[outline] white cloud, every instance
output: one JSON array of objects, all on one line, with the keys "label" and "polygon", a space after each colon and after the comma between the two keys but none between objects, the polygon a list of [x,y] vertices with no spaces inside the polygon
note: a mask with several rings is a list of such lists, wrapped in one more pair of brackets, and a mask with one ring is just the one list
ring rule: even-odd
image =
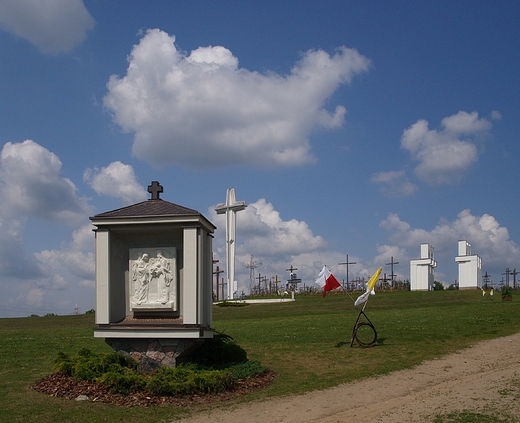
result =
[{"label": "white cloud", "polygon": [[45,291],[39,288],[34,288],[29,290],[26,296],[21,296],[18,300],[25,305],[32,308],[36,309],[40,309],[44,306]]},{"label": "white cloud", "polygon": [[321,50],[306,51],[287,77],[271,73],[262,74],[239,67],[237,58],[227,49],[221,46],[200,47],[187,55],[177,49],[174,44],[175,38],[157,29],[148,31],[131,51],[126,77],[112,75],[108,83],[108,92],[104,99],[105,107],[112,112],[114,121],[126,131],[135,133],[133,148],[134,155],[155,165],[164,165],[174,163],[195,167],[245,165],[260,166],[301,165],[315,160],[310,150],[309,134],[318,127],[332,128],[342,125],[346,109],[338,105],[332,113],[324,109],[323,105],[341,84],[350,83],[353,76],[368,69],[369,61],[355,50],[342,47],[332,56]]},{"label": "white cloud", "polygon": [[24,248],[24,244],[21,232],[23,224],[20,220],[14,219],[5,219],[0,217],[0,286],[8,283],[5,279],[15,277],[24,280],[47,276],[45,269],[39,264],[34,256],[26,256]]},{"label": "white cloud", "polygon": [[[249,270],[245,267],[253,255],[256,262],[263,262],[256,272],[274,278],[277,274],[284,285],[289,274],[286,270],[292,263],[298,270],[298,275],[304,279],[307,285],[311,284],[321,268],[322,263],[327,263],[330,267],[342,260],[342,255],[327,251],[327,244],[321,236],[313,234],[307,223],[295,219],[283,220],[272,204],[262,198],[255,202],[248,205],[246,209],[237,213],[236,279],[239,283],[239,290],[249,292]],[[208,214],[217,227],[213,247],[221,269],[225,269],[225,215],[218,215],[214,212],[214,208],[209,208]]]},{"label": "white cloud", "polygon": [[440,130],[429,130],[427,121],[421,119],[404,131],[401,141],[401,147],[409,152],[414,160],[420,162],[415,169],[415,173],[418,178],[432,185],[437,185],[445,183],[458,183],[472,164],[478,160],[478,152],[475,140],[487,134],[493,125],[484,118],[479,119],[477,112],[468,113],[461,111],[455,115],[447,117],[442,120]]},{"label": "white cloud", "polygon": [[387,276],[390,280],[391,276],[391,267],[387,265],[389,264],[393,258],[394,266],[394,279],[403,281],[409,278],[409,263],[410,257],[406,249],[395,245],[380,245],[377,247],[378,255],[372,260],[373,268],[383,267],[385,269],[380,277]]},{"label": "white cloud", "polygon": [[83,179],[99,194],[109,195],[121,199],[125,205],[127,205],[147,200],[147,194],[143,187],[138,183],[132,166],[123,164],[119,160],[100,169],[97,168],[85,170]]},{"label": "white cloud", "polygon": [[67,288],[70,284],[59,274],[52,276],[51,283],[52,281],[51,289],[56,290],[61,290]]},{"label": "white cloud", "polygon": [[[346,266],[339,263],[345,263],[345,254],[335,251],[329,250],[327,242],[320,236],[314,234],[306,222],[295,220],[283,220],[273,204],[262,198],[248,205],[246,209],[237,213],[236,260],[235,276],[238,283],[238,292],[250,293],[250,271],[247,265],[253,259],[255,263],[262,263],[255,269],[253,285],[258,286],[258,274],[274,283],[277,276],[280,289],[284,288],[289,275],[288,269],[292,266],[297,269],[295,273],[302,279],[302,287],[315,287],[314,282],[324,263],[341,282],[347,278]],[[350,256],[348,262],[357,262],[349,268],[349,281],[361,276],[367,280],[379,266],[383,266],[394,257],[394,261],[400,261],[402,267],[394,269],[399,278],[408,278],[407,274],[400,273],[399,270],[408,269],[406,262],[409,256],[403,246],[378,246],[378,255],[372,260],[364,260],[360,257]],[[218,264],[221,270],[226,268],[225,243],[225,215],[216,215],[213,207],[207,210],[211,220],[217,227],[213,244],[214,258],[219,260]],[[409,228],[408,224],[403,224],[404,228]]]},{"label": "white cloud", "polygon": [[[267,203],[265,199],[261,199],[248,205],[246,209],[237,213],[237,239],[241,240],[238,250],[260,257],[282,257],[286,258],[300,254],[326,250],[327,244],[321,236],[315,236],[305,222],[294,219],[284,221],[271,203]],[[225,228],[225,215],[216,215],[213,210],[213,220],[218,228]]]},{"label": "white cloud", "polygon": [[45,53],[55,54],[72,50],[77,44],[84,40],[88,31],[94,27],[95,22],[87,10],[82,0],[1,0],[0,5],[0,27],[7,31],[25,39]]},{"label": "white cloud", "polygon": [[390,233],[390,240],[400,248],[411,249],[415,252],[412,256],[418,257],[419,248],[421,243],[430,243],[435,249],[435,255],[452,264],[457,253],[457,240],[467,240],[472,246],[472,254],[477,254],[482,258],[483,268],[498,276],[507,267],[515,267],[520,259],[520,247],[510,239],[508,229],[502,226],[493,216],[486,214],[479,216],[472,215],[469,209],[460,212],[455,220],[451,221],[443,220],[432,230],[413,228],[406,222],[402,221],[397,214],[389,214],[387,218],[379,224]]},{"label": "white cloud", "polygon": [[18,219],[33,216],[50,221],[60,222],[72,225],[76,225],[84,221],[91,211],[91,207],[87,204],[86,199],[77,197],[75,185],[67,178],[60,177],[62,163],[56,155],[31,140],[27,140],[22,143],[6,143],[1,151],[0,186],[0,212],[2,217]]},{"label": "white cloud", "polygon": [[495,110],[494,109],[491,113],[491,119],[493,120],[497,120],[499,121],[503,119],[502,115],[499,111]]},{"label": "white cloud", "polygon": [[[14,311],[14,315],[51,312],[69,312],[69,296],[79,295],[73,290],[78,286],[93,286],[94,274],[94,236],[91,225],[78,229],[72,234],[72,241],[58,250],[48,250],[33,254],[27,253],[22,234],[27,222],[36,217],[47,221],[74,226],[88,222],[87,218],[92,211],[85,198],[78,197],[75,185],[68,179],[61,176],[61,161],[56,155],[31,140],[20,143],[6,143],[0,153],[0,284],[4,295],[2,303]],[[89,301],[83,294],[81,300]]]},{"label": "white cloud", "polygon": [[0,279],[5,299],[5,303],[13,316],[53,313],[62,314],[70,314],[73,310],[73,304],[76,302],[86,309],[94,307],[95,266],[94,247],[94,235],[91,225],[86,225],[73,232],[71,242],[65,243],[60,250],[45,250],[30,256],[42,271],[39,275],[33,275],[25,281],[20,274],[20,268],[9,277]]},{"label": "white cloud", "polygon": [[84,198],[77,197],[75,185],[68,179],[60,177],[61,163],[58,157],[33,141],[29,140],[22,143],[6,143],[1,151],[0,160],[0,275],[9,278],[17,278],[21,280],[47,278],[50,274],[48,269],[39,262],[34,255],[26,255],[22,231],[28,218],[36,217],[49,221],[75,225],[86,220],[91,210]]},{"label": "white cloud", "polygon": [[416,185],[409,181],[405,171],[391,171],[387,172],[380,172],[373,175],[371,181],[380,185],[381,186],[380,191],[383,195],[393,198],[402,198],[410,196],[416,193],[418,189]]},{"label": "white cloud", "polygon": [[72,238],[72,242],[65,246],[59,250],[45,250],[35,254],[36,258],[42,263],[50,268],[54,272],[68,272],[72,275],[82,280],[84,284],[89,285],[84,281],[93,281],[95,276],[94,236],[91,225],[87,225],[73,232]]}]

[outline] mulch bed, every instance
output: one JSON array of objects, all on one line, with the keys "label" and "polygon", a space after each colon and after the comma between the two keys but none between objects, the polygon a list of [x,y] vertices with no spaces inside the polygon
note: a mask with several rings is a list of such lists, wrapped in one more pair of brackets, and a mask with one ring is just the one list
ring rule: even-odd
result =
[{"label": "mulch bed", "polygon": [[264,388],[270,384],[275,378],[275,373],[271,371],[264,374],[238,381],[237,388],[233,390],[216,394],[197,394],[173,397],[171,396],[156,396],[141,392],[133,392],[128,395],[114,394],[109,392],[108,386],[101,383],[86,381],[75,381],[72,377],[58,372],[45,377],[33,385],[33,389],[51,396],[61,397],[72,400],[77,399],[82,395],[88,397],[88,401],[113,404],[113,405],[130,407],[135,406],[153,406],[169,404],[184,407],[211,402],[227,400]]}]

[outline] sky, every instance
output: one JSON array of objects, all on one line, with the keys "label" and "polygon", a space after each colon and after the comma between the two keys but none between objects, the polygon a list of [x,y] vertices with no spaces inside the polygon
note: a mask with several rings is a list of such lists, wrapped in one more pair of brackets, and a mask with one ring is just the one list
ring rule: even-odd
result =
[{"label": "sky", "polygon": [[506,269],[520,269],[519,176],[520,134],[520,3],[507,1],[279,1],[45,0],[0,0],[0,317],[74,313],[75,307],[82,312],[95,308],[95,272],[94,235],[89,217],[148,199],[147,186],[156,179],[165,189],[160,198],[198,211],[217,226],[213,246],[220,268],[225,268],[225,216],[216,214],[214,208],[225,201],[227,188],[234,188],[237,200],[247,202],[247,208],[237,214],[236,275],[239,291],[250,291],[249,262],[258,264],[254,276],[288,280],[291,265],[305,286],[312,286],[324,263],[341,282],[347,278],[346,255],[350,279],[369,276],[379,267],[389,276],[393,259],[395,279],[408,280],[411,259],[419,258],[421,243],[429,243],[435,248],[435,279],[448,286],[457,280],[457,241],[467,240],[494,284],[502,283]]}]

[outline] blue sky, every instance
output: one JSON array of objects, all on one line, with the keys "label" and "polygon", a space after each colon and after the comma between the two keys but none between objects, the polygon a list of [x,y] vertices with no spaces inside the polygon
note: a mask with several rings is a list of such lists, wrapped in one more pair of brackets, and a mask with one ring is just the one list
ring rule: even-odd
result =
[{"label": "blue sky", "polygon": [[518,182],[520,157],[519,134],[520,7],[515,2],[445,1],[431,2],[189,1],[0,0],[0,287],[0,317],[50,313],[69,314],[77,303],[83,312],[94,307],[94,237],[89,216],[147,199],[149,182],[157,179],[164,187],[163,199],[200,211],[217,226],[213,251],[225,268],[225,221],[213,208],[225,200],[226,188],[235,188],[237,199],[246,201],[249,207],[237,215],[237,278],[240,290],[249,290],[249,272],[245,266],[253,255],[261,275],[286,280],[291,264],[308,287],[325,263],[340,280],[346,278],[346,266],[337,265],[349,256],[349,278],[369,276],[380,266],[390,275],[389,261],[394,257],[396,278],[409,279],[409,261],[420,256],[420,243],[432,243],[438,264],[434,278],[448,285],[457,278],[457,240],[466,238],[495,283],[500,283],[506,268],[520,268],[520,239]]}]

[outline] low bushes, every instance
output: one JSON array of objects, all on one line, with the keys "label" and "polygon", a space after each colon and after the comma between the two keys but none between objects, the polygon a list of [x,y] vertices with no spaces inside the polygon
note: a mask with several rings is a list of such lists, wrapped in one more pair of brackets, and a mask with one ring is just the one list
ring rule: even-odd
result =
[{"label": "low bushes", "polygon": [[192,361],[183,364],[175,368],[161,368],[149,375],[138,373],[138,364],[133,358],[115,352],[101,354],[85,348],[80,349],[75,355],[71,356],[60,352],[55,360],[55,367],[56,371],[72,376],[75,380],[84,380],[102,383],[110,387],[111,392],[126,395],[133,391],[144,391],[154,395],[168,396],[187,395],[197,393],[217,393],[233,389],[239,380],[265,373],[269,370],[256,361],[249,361],[244,350],[237,345],[231,337],[217,333],[214,338],[205,342],[196,353]]}]

